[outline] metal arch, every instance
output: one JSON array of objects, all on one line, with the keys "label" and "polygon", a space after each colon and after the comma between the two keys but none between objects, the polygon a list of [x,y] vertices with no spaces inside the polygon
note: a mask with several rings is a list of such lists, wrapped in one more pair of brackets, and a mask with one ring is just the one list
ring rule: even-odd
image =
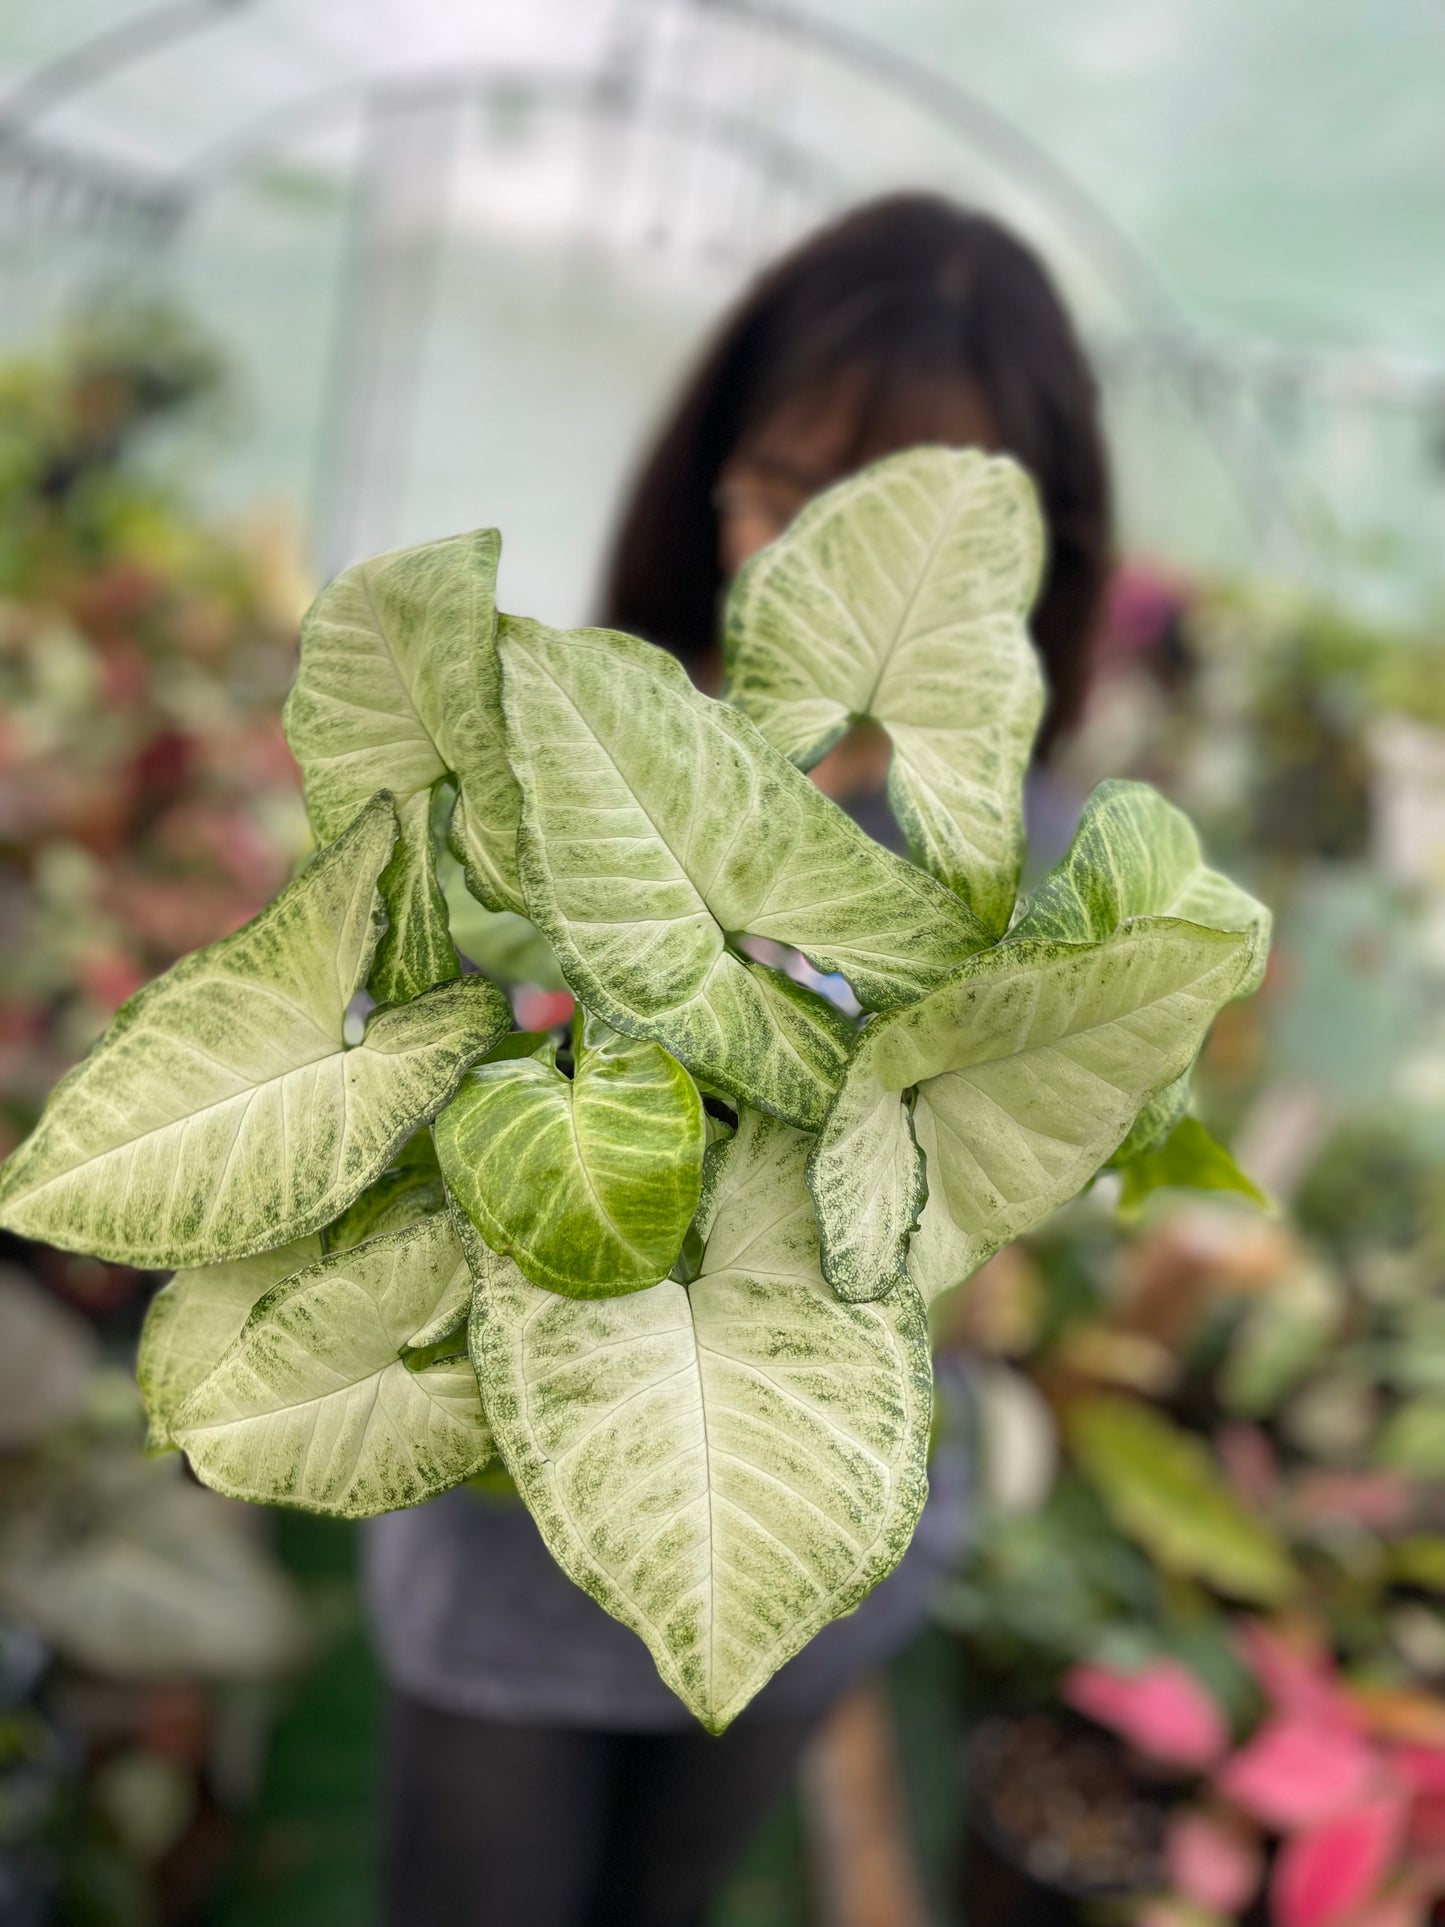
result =
[{"label": "metal arch", "polygon": [[0,101],[0,143],[16,138],[61,104],[165,46],[218,23],[222,18],[251,4],[253,0],[168,0],[97,34],[29,76]]},{"label": "metal arch", "polygon": [[32,129],[51,112],[94,85],[168,45],[211,27],[252,0],[168,0],[93,36],[24,79],[0,100],[0,175],[13,184],[9,201],[25,215],[36,209],[53,222],[59,212],[75,212],[82,220],[116,215],[137,222],[153,242],[163,243],[173,232],[183,212],[184,193],[166,176],[92,155],[72,145],[35,136]]},{"label": "metal arch", "polygon": [[808,14],[782,0],[686,0],[696,14],[729,17],[754,29],[808,47],[857,70],[906,97],[952,133],[999,154],[1006,169],[1047,202],[1052,202],[1084,233],[1109,281],[1153,311],[1156,320],[1168,319],[1189,331],[1176,299],[1146,253],[1108,213],[1043,147],[963,84],[939,74],[854,29]]},{"label": "metal arch", "polygon": [[[1005,168],[1059,208],[1087,240],[1107,278],[1151,316],[1162,338],[1177,350],[1196,350],[1200,338],[1145,252],[1043,148],[965,87],[849,28],[812,17],[783,0],[683,0],[696,15],[728,17],[754,30],[810,47],[905,96],[951,132],[999,155]],[[80,47],[23,83],[0,108],[0,158],[7,140],[100,78],[118,71],[176,39],[215,23],[252,0],[165,0],[163,4]],[[1268,521],[1283,529],[1292,548],[1299,545],[1298,527],[1271,450],[1254,434],[1249,452],[1224,447],[1217,423],[1204,423],[1230,466],[1240,462],[1246,491]],[[49,142],[33,154],[40,166],[88,159]],[[757,145],[760,130],[744,116],[730,116],[739,148]],[[595,109],[628,111],[626,102],[609,101],[609,90],[592,86],[586,97]],[[155,182],[187,200],[184,174]],[[695,123],[695,109],[680,101],[676,109],[686,126]],[[353,80],[345,92],[359,91]]]},{"label": "metal arch", "polygon": [[0,139],[0,220],[18,216],[17,226],[33,220],[54,228],[104,220],[129,220],[153,241],[164,241],[174,230],[183,212],[183,199],[152,175],[108,163],[98,163],[73,149],[23,135]]},{"label": "metal arch", "polygon": [[[612,89],[597,87],[595,75],[477,65],[460,68],[452,66],[387,82],[354,78],[282,108],[206,150],[192,163],[186,198],[195,202],[227,185],[236,176],[259,164],[280,147],[298,124],[317,124],[361,103],[403,103],[411,99],[445,101],[513,92],[586,114],[625,120],[635,111],[631,100]],[[814,151],[764,132],[745,115],[718,108],[700,108],[696,102],[677,95],[649,96],[649,106],[666,114],[671,129],[737,152],[765,155],[782,176],[800,182],[843,186],[843,178]]]},{"label": "metal arch", "polygon": [[[962,84],[941,76],[858,31],[817,18],[779,0],[685,0],[696,14],[728,17],[760,33],[808,46],[909,98],[950,131],[997,153],[1006,169],[1059,208],[1084,235],[1110,282],[1160,320],[1183,325],[1177,303],[1145,253],[1042,147]],[[20,84],[0,105],[0,144],[32,126],[61,103],[179,39],[204,30],[249,5],[254,0],[165,0],[160,4],[81,45]],[[375,81],[347,83],[349,90],[369,91]]]}]

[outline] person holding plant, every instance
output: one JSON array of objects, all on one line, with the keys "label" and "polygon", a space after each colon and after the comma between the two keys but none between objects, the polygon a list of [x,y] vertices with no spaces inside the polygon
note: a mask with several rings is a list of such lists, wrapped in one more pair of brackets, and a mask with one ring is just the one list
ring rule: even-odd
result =
[{"label": "person holding plant", "polygon": [[[967,1472],[959,1447],[946,1441],[933,1454],[931,1495],[909,1554],[856,1612],[819,1633],[721,1739],[701,1732],[654,1672],[644,1646],[561,1573],[521,1504],[465,1488],[377,1520],[367,1532],[367,1594],[392,1699],[387,1742],[386,1913],[396,1927],[480,1920],[508,1927],[692,1927],[755,1826],[783,1791],[803,1744],[838,1694],[901,1648],[923,1623],[931,1590],[955,1558],[965,1521]],[[1062,301],[1033,253],[999,223],[932,197],[904,194],[862,208],[812,238],[764,273],[717,335],[645,460],[622,514],[602,596],[601,622],[667,647],[705,690],[719,682],[718,616],[725,584],[820,491],[888,453],[924,443],[1000,451],[1016,457],[1038,487],[1048,551],[1032,628],[1049,687],[1045,748],[1079,717],[1110,556],[1110,486],[1093,379]],[[816,781],[882,842],[899,845],[883,796],[890,747],[881,730],[866,724],[848,733],[812,771]]]}]

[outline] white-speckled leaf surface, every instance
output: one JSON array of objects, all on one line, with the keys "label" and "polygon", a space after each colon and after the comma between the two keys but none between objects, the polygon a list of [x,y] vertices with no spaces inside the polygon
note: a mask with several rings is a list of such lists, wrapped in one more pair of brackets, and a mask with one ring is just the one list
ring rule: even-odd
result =
[{"label": "white-speckled leaf surface", "polygon": [[227,1264],[180,1271],[150,1302],[140,1339],[136,1375],[149,1420],[148,1445],[159,1449],[173,1443],[169,1422],[189,1394],[214,1367],[240,1331],[253,1307],[270,1288],[323,1256],[321,1236],[314,1234],[284,1246]]},{"label": "white-speckled leaf surface", "polygon": [[1025,626],[1040,574],[1044,541],[1032,486],[1013,461],[975,451],[925,446],[890,456],[822,494],[740,572],[728,599],[726,695],[754,719],[772,744],[807,769],[860,717],[876,719],[892,738],[889,798],[918,861],[958,892],[995,934],[1005,928],[1013,906],[1023,849],[1022,787],[1044,701],[1042,672]]},{"label": "white-speckled leaf surface", "polygon": [[471,1361],[465,1354],[413,1370],[402,1354],[461,1326],[470,1297],[471,1277],[449,1214],[445,1213],[322,1259],[275,1287],[257,1303],[229,1349],[173,1415],[171,1431],[202,1481],[228,1496],[356,1518],[418,1503],[477,1473],[493,1454]]},{"label": "white-speckled leaf surface", "polygon": [[983,927],[951,892],[872,841],[732,709],[698,694],[673,658],[634,639],[596,630],[561,633],[518,621],[500,643],[509,751],[524,797],[518,861],[531,916],[551,943],[580,999],[619,1029],[660,1042],[698,1075],[745,1101],[805,1126],[817,1124],[830,1093],[727,937],[747,933],[794,945],[823,970],[842,972],[866,1008],[890,1007],[917,997],[987,938]]},{"label": "white-speckled leaf surface", "polygon": [[511,1026],[507,1001],[498,989],[475,976],[439,986],[409,1005],[373,1012],[359,1047],[342,1048],[347,1005],[365,979],[382,912],[376,884],[396,836],[393,811],[382,796],[258,917],[236,934],[183,960],[124,1005],[98,1046],[56,1089],[35,1131],[0,1169],[0,1223],[22,1235],[144,1268],[190,1267],[250,1255],[315,1231],[337,1216],[386,1166],[405,1139],[446,1101],[464,1070]]},{"label": "white-speckled leaf surface", "polygon": [[[809,1167],[827,1275],[845,1296],[869,1298],[912,1277],[927,1299],[970,1275],[986,1258],[1079,1192],[1121,1142],[1144,1103],[1188,1069],[1214,1016],[1236,991],[1248,946],[1247,936],[1160,917],[1134,920],[1101,943],[1077,944],[1038,940],[1000,945],[965,964],[943,988],[908,1009],[877,1020],[863,1035]],[[917,1149],[887,1108],[889,1092],[898,1111],[915,1088],[912,1127]],[[921,1155],[928,1191],[914,1237]]]},{"label": "white-speckled leaf surface", "polygon": [[1119,1167],[1156,1149],[1166,1141],[1175,1127],[1187,1112],[1192,1096],[1192,1068],[1163,1089],[1142,1108],[1126,1136],[1111,1157],[1110,1167]]},{"label": "white-speckled leaf surface", "polygon": [[809,1140],[785,1126],[745,1111],[737,1135],[710,1156],[701,1217],[708,1238],[700,1276],[688,1287],[671,1281],[623,1298],[575,1302],[532,1288],[512,1263],[469,1241],[479,1272],[472,1340],[500,1449],[558,1564],[647,1643],[663,1678],[710,1730],[722,1731],[789,1656],[832,1619],[853,1608],[903,1555],[925,1498],[932,1373],[919,1296],[905,1287],[877,1306],[844,1305],[819,1274],[815,1226],[802,1174]]},{"label": "white-speckled leaf surface", "polygon": [[1030,896],[1006,941],[1012,943],[1043,939],[1071,942],[1103,940],[1132,918],[1171,916],[1214,929],[1243,933],[1247,940],[1235,997],[1247,996],[1259,985],[1267,960],[1271,927],[1270,911],[1229,878],[1205,864],[1195,829],[1186,816],[1147,784],[1112,779],[1099,785],[1088,800],[1068,852]]},{"label": "white-speckled leaf surface", "polygon": [[373,990],[383,1001],[398,1001],[457,973],[429,837],[429,795],[440,778],[454,776],[460,792],[450,834],[474,891],[493,908],[522,909],[514,859],[519,800],[506,758],[498,689],[495,589],[500,540],[495,530],[480,530],[375,558],[348,569],[322,592],[303,623],[301,665],[284,713],[288,740],[304,774],[308,810],[319,841],[331,841],[379,786],[393,791],[403,830],[386,894],[394,922],[378,955]]},{"label": "white-speckled leaf surface", "polygon": [[340,1217],[325,1229],[327,1251],[345,1250],[371,1237],[402,1228],[447,1207],[446,1193],[439,1169],[433,1160],[413,1163],[384,1172]]},{"label": "white-speckled leaf surface", "polygon": [[590,1016],[584,1025],[573,1078],[558,1071],[550,1045],[537,1055],[484,1063],[473,1068],[436,1124],[435,1142],[446,1182],[491,1248],[513,1258],[533,1285],[572,1296],[611,1295],[653,1285],[670,1273],[697,1206],[705,1141],[703,1103],[689,1074],[659,1044],[626,1038]]},{"label": "white-speckled leaf surface", "polygon": [[368,988],[378,1002],[402,1002],[414,997],[433,985],[455,979],[462,970],[451,936],[446,906],[437,877],[431,833],[433,801],[431,792],[423,791],[397,804],[400,833],[392,859],[381,877],[381,891],[387,910],[387,925],[374,958]]}]

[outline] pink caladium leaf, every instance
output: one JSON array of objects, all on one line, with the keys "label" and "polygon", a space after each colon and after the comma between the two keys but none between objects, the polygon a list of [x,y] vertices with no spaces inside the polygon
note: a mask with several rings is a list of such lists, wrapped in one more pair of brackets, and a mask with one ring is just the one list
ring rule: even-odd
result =
[{"label": "pink caladium leaf", "polygon": [[1092,1663],[1074,1667],[1065,1681],[1064,1696],[1069,1705],[1119,1734],[1141,1752],[1165,1763],[1203,1770],[1219,1759],[1228,1744],[1227,1726],[1219,1706],[1192,1672],[1176,1661],[1160,1658],[1132,1673]]},{"label": "pink caladium leaf", "polygon": [[1403,1797],[1393,1790],[1373,1795],[1319,1827],[1286,1840],[1276,1858],[1271,1885],[1271,1917],[1276,1927],[1343,1927],[1377,1896],[1399,1844],[1404,1811]]},{"label": "pink caladium leaf", "polygon": [[1389,1749],[1389,1758],[1396,1775],[1415,1793],[1432,1797],[1445,1797],[1445,1749],[1417,1744],[1399,1744]]},{"label": "pink caladium leaf", "polygon": [[1361,1715],[1339,1684],[1332,1656],[1321,1642],[1292,1639],[1261,1620],[1246,1620],[1237,1625],[1235,1637],[1239,1652],[1276,1712],[1317,1725],[1341,1725],[1357,1730],[1362,1724]]},{"label": "pink caladium leaf", "polygon": [[1221,1769],[1215,1781],[1221,1795],[1265,1826],[1287,1832],[1317,1827],[1358,1804],[1373,1789],[1378,1761],[1368,1744],[1351,1731],[1284,1716],[1268,1721]]},{"label": "pink caladium leaf", "polygon": [[1187,1898],[1226,1917],[1234,1917],[1248,1905],[1260,1886],[1263,1868],[1262,1847],[1256,1834],[1235,1815],[1185,1808],[1171,1818],[1166,1839],[1165,1862],[1171,1885]]}]

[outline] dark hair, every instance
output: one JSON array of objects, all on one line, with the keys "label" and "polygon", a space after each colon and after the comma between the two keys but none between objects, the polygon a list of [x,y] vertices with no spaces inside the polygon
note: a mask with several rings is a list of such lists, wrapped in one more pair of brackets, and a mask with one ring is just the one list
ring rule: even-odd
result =
[{"label": "dark hair", "polygon": [[961,379],[975,387],[995,428],[997,446],[1023,463],[1039,489],[1050,542],[1045,576],[1032,625],[1052,691],[1044,740],[1076,722],[1086,695],[1094,637],[1111,555],[1110,487],[1095,382],[1063,303],[1036,255],[999,223],[934,196],[906,193],[870,203],[816,234],[764,272],[718,332],[639,472],[620,519],[602,594],[601,622],[663,644],[686,662],[697,662],[715,646],[722,584],[714,493],[723,464],[745,438],[784,405],[845,377],[862,376],[856,457],[947,436],[919,421],[919,386]]}]

